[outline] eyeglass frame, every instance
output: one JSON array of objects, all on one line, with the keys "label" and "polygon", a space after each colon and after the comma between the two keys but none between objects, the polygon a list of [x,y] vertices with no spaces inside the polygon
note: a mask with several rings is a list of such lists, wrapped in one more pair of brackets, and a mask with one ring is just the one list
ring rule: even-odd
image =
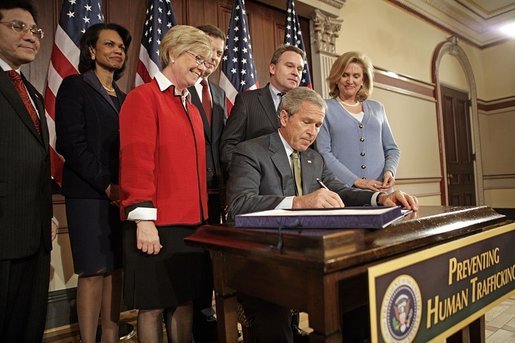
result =
[{"label": "eyeglass frame", "polygon": [[200,56],[195,53],[191,51],[188,50],[184,52],[191,54],[190,55],[194,57],[196,65],[199,66],[202,64],[206,67],[208,67],[208,62]]},{"label": "eyeglass frame", "polygon": [[33,36],[38,38],[39,40],[43,39],[45,35],[43,30],[42,29],[37,27],[37,25],[32,25],[30,26],[26,23],[22,21],[14,19],[13,21],[0,22],[0,24],[10,24],[11,29],[15,32],[18,33],[26,33],[30,31],[33,35]]}]

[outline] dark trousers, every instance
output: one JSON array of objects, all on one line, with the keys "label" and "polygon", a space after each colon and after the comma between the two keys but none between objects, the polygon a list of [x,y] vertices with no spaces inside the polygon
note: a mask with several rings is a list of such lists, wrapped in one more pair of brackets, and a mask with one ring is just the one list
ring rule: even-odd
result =
[{"label": "dark trousers", "polygon": [[252,330],[256,338],[257,343],[266,343],[270,342],[279,343],[293,343],[293,336],[291,326],[291,313],[290,309],[248,295],[238,294],[238,300],[241,304],[244,310],[246,318],[252,323]]},{"label": "dark trousers", "polygon": [[50,268],[50,253],[41,246],[39,251],[34,255],[18,259],[6,260],[0,260],[0,341],[5,342],[41,343],[44,331],[48,299],[48,292]]},{"label": "dark trousers", "polygon": [[[201,292],[201,296],[193,301],[193,331],[194,337],[198,340],[211,337],[217,333],[209,332],[207,320],[208,316],[201,311],[211,308],[212,304],[213,288],[213,274],[210,253],[206,250],[203,262],[206,273],[202,275]],[[208,200],[208,213],[209,215],[208,224],[215,225],[220,224],[222,209],[222,201],[219,193],[212,193],[210,192]]]}]

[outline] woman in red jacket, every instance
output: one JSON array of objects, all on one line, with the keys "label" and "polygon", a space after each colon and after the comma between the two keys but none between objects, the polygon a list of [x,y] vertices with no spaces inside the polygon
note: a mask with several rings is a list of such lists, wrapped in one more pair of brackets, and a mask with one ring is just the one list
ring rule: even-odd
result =
[{"label": "woman in red jacket", "polygon": [[163,69],[151,82],[141,85],[129,93],[120,113],[120,181],[122,192],[122,217],[127,220],[124,230],[124,300],[127,305],[138,309],[138,336],[141,341],[155,342],[160,341],[163,308],[171,309],[171,317],[167,322],[172,329],[172,342],[189,341],[191,336],[192,310],[191,301],[197,296],[202,272],[202,250],[186,246],[184,241],[207,217],[207,197],[205,145],[202,119],[196,107],[190,103],[187,88],[193,85],[206,69],[205,62],[211,55],[211,44],[208,36],[192,26],[178,25],[169,30],[161,42],[159,53]]}]

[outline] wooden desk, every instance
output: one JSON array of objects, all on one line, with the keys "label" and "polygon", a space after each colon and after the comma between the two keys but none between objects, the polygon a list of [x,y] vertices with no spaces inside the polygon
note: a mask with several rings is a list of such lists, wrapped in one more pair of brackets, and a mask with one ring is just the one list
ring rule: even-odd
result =
[{"label": "wooden desk", "polygon": [[427,206],[385,229],[373,231],[364,229],[299,229],[284,230],[240,229],[229,226],[204,226],[186,240],[191,244],[204,247],[212,252],[217,310],[219,342],[237,342],[235,291],[248,294],[308,313],[310,326],[314,331],[310,336],[311,342],[342,342],[342,337],[341,318],[342,313],[368,303],[367,268],[379,263],[456,239],[491,229],[506,223],[506,218],[487,207],[457,207]]}]

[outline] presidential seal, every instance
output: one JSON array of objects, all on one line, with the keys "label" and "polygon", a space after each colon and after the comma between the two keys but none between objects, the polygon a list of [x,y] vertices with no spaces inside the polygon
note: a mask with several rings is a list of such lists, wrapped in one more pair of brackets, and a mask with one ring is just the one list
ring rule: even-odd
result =
[{"label": "presidential seal", "polygon": [[399,276],[392,281],[388,287],[382,300],[380,318],[382,336],[385,342],[412,342],[417,334],[420,324],[422,309],[422,300],[420,290],[415,279],[408,275],[404,274]]}]

